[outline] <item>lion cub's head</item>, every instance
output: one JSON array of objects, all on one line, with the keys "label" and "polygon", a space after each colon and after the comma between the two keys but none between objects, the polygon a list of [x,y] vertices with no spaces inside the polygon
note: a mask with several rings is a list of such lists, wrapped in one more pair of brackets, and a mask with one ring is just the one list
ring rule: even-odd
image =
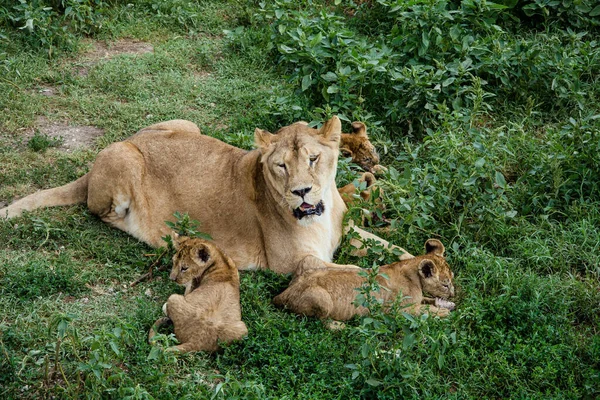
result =
[{"label": "lion cub's head", "polygon": [[276,200],[281,202],[298,221],[309,223],[323,214],[328,207],[333,207],[330,190],[335,189],[335,177],[337,165],[339,144],[341,135],[341,122],[335,115],[319,129],[310,128],[304,123],[296,123],[278,130],[275,135],[257,128],[255,132],[255,141],[262,154],[261,161],[267,189]]},{"label": "lion cub's head", "polygon": [[219,267],[237,271],[230,258],[225,255],[212,243],[203,239],[186,237],[172,234],[174,247],[177,253],[173,256],[173,266],[170,275],[170,279],[181,285],[186,287],[186,293],[197,288],[208,271]]},{"label": "lion cub's head", "polygon": [[352,158],[352,161],[357,164],[366,171],[371,172],[375,172],[374,167],[379,164],[379,156],[375,148],[369,140],[365,124],[357,121],[352,123],[352,133],[345,133],[341,135],[340,151],[343,156]]},{"label": "lion cub's head", "polygon": [[426,255],[416,257],[415,260],[418,260],[418,273],[422,283],[423,291],[428,293],[433,296],[445,299],[454,296],[454,287],[452,282],[454,275],[444,257],[445,249],[444,245],[438,239],[430,239],[425,243]]}]

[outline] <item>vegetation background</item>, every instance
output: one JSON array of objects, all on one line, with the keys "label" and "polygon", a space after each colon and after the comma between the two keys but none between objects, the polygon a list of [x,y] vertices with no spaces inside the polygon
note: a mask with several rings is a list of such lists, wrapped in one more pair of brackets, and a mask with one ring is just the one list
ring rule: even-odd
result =
[{"label": "vegetation background", "polygon": [[[344,331],[329,332],[318,321],[275,310],[269,301],[286,286],[289,278],[266,272],[242,273],[242,308],[250,336],[216,354],[171,355],[163,350],[175,340],[167,331],[153,347],[146,342],[146,333],[169,294],[180,291],[163,273],[150,282],[127,288],[158,259],[155,251],[101,222],[81,206],[40,210],[0,225],[0,394],[4,398],[124,398],[128,399],[215,398],[598,398],[600,394],[600,89],[600,7],[595,0],[419,0],[292,1],[82,0],[1,0],[0,13],[0,199],[6,203],[36,190],[64,184],[87,172],[97,151],[151,123],[174,118],[192,119],[207,134],[249,149],[255,126],[271,130],[303,118],[316,124],[333,115],[365,122],[388,170],[380,182],[392,231],[380,234],[417,254],[430,236],[442,239],[456,276],[458,309],[446,320],[431,317],[413,318],[399,312],[384,316],[375,307],[371,316],[351,321]],[[62,142],[39,131],[38,117],[74,126],[87,124],[105,130],[92,147],[68,152],[58,150]],[[366,259],[353,259],[344,243],[336,259],[366,267],[391,261],[375,249]],[[151,45],[154,51],[90,57],[100,47],[110,51],[130,42]],[[339,184],[354,180],[359,172],[345,160],[340,161]],[[374,205],[362,203],[350,211],[353,218]]]}]

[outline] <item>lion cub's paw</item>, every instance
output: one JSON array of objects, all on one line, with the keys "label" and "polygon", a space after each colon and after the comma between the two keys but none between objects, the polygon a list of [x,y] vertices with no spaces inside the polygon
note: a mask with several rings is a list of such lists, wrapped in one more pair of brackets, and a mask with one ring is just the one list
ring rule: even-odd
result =
[{"label": "lion cub's paw", "polygon": [[168,317],[167,308],[167,302],[165,302],[162,307],[163,314]]},{"label": "lion cub's paw", "polygon": [[333,320],[328,320],[330,321],[324,321],[324,324],[327,329],[333,331],[337,331],[342,330],[346,328],[346,324],[342,322]]},{"label": "lion cub's paw", "polygon": [[429,307],[429,313],[435,316],[444,317],[445,317],[449,316],[450,312],[450,310],[446,308]]},{"label": "lion cub's paw", "polygon": [[373,166],[371,170],[375,175],[383,175],[387,170],[387,168],[385,166],[378,164],[374,166]]},{"label": "lion cub's paw", "polygon": [[435,298],[435,306],[439,307],[440,308],[447,309],[451,311],[455,309],[456,305],[452,302],[441,298]]}]

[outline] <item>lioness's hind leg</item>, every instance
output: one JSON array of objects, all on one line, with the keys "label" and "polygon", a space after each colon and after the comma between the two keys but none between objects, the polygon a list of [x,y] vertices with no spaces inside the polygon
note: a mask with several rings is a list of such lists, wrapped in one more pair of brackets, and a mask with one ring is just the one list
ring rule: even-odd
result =
[{"label": "lioness's hind leg", "polygon": [[200,130],[196,124],[190,121],[184,120],[169,120],[152,125],[144,128],[140,130],[137,134],[141,134],[146,133],[150,131],[170,131],[174,133],[181,132],[199,134],[201,134]]},{"label": "lioness's hind leg", "polygon": [[167,227],[155,223],[150,200],[146,195],[146,189],[144,185],[144,176],[146,172],[144,157],[137,147],[129,142],[119,142],[111,145],[99,153],[89,176],[87,204],[91,212],[97,215],[105,222],[155,247],[163,245],[161,236],[167,232]]}]

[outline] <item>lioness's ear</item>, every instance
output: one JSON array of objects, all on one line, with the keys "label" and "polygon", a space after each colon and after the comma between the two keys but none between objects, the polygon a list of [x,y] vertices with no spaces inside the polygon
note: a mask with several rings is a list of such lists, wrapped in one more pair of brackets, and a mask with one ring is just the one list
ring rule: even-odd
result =
[{"label": "lioness's ear", "polygon": [[303,126],[308,126],[308,122],[301,120],[302,121],[297,121],[296,124],[305,125]]},{"label": "lioness's ear", "polygon": [[325,140],[339,143],[341,136],[341,121],[337,116],[333,116],[332,118],[325,123],[319,131],[319,133]]},{"label": "lioness's ear", "polygon": [[271,143],[274,135],[267,131],[262,129],[256,128],[254,133],[255,137],[255,143],[256,147],[263,149],[267,148]]},{"label": "lioness's ear", "polygon": [[356,121],[352,123],[352,130],[354,135],[365,137],[368,137],[366,131],[366,126],[363,122]]},{"label": "lioness's ear", "polygon": [[444,245],[438,240],[436,239],[428,239],[425,244],[425,249],[427,254],[433,253],[435,255],[442,257],[444,257],[445,249]]},{"label": "lioness's ear", "polygon": [[346,148],[340,148],[340,153],[341,153],[343,157],[347,158],[351,158],[353,155],[353,153],[350,149]]},{"label": "lioness's ear", "polygon": [[421,261],[418,268],[419,272],[420,275],[424,278],[429,278],[433,276],[436,272],[436,267],[434,263],[430,260],[426,259]]}]

